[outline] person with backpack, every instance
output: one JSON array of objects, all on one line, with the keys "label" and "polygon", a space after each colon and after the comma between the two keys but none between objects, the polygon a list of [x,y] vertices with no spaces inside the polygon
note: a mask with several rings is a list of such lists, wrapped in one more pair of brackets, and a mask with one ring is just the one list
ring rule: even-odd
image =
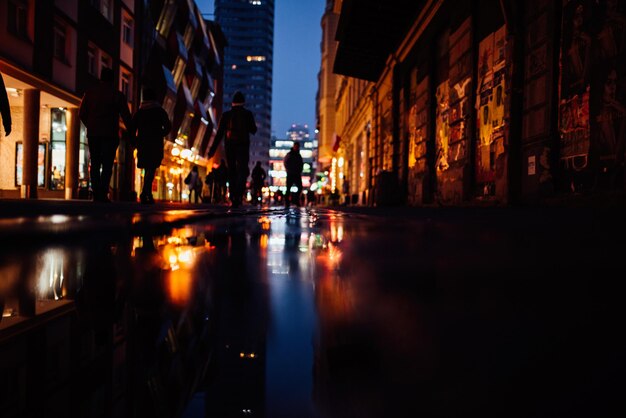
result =
[{"label": "person with backpack", "polygon": [[251,176],[253,181],[253,198],[256,203],[261,204],[262,200],[262,189],[264,185],[264,182],[266,178],[266,172],[262,167],[260,161],[257,161],[255,167],[253,168]]},{"label": "person with backpack", "polygon": [[184,183],[188,186],[189,192],[189,203],[192,203],[192,196],[194,196],[193,202],[198,204],[200,200],[200,196],[202,189],[203,185],[199,173],[197,165],[194,165],[192,169],[188,174],[184,180]]},{"label": "person with backpack", "polygon": [[246,181],[249,174],[249,158],[250,134],[254,134],[258,131],[252,112],[244,108],[245,100],[244,94],[238,91],[233,96],[231,111],[226,111],[222,116],[218,125],[218,129],[209,152],[209,159],[214,155],[222,139],[224,138],[230,188],[230,198],[232,207],[237,208],[242,202],[243,194],[245,190]]},{"label": "person with backpack", "polygon": [[164,156],[164,137],[171,131],[171,123],[167,113],[156,100],[156,96],[154,90],[146,87],[143,91],[143,100],[138,111],[134,115],[132,124],[136,134],[137,162],[137,168],[144,168],[144,181],[140,198],[141,203],[146,204],[154,204],[154,199],[152,193],[152,185],[155,177],[156,171],[161,164]]}]

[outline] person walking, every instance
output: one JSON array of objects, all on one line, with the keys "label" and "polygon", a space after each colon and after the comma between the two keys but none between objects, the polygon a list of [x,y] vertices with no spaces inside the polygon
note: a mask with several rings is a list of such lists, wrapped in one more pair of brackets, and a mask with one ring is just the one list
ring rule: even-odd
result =
[{"label": "person walking", "polygon": [[144,180],[140,198],[141,203],[146,204],[154,204],[154,199],[152,192],[152,185],[155,177],[156,171],[161,164],[164,156],[164,137],[171,131],[171,123],[167,113],[156,100],[156,96],[154,90],[150,88],[144,88],[143,93],[143,99],[139,109],[133,117],[132,124],[133,128],[132,137],[136,137],[137,159],[137,167],[144,170]]},{"label": "person walking", "polygon": [[226,111],[222,116],[218,125],[218,129],[209,152],[209,158],[214,155],[222,139],[225,138],[225,146],[228,169],[228,179],[230,186],[230,198],[232,207],[236,208],[241,204],[247,178],[249,174],[249,157],[250,135],[257,133],[257,127],[252,112],[244,108],[245,100],[244,94],[238,91],[233,95],[232,106],[231,111]]},{"label": "person walking", "polygon": [[215,179],[217,192],[217,196],[216,203],[224,202],[226,194],[226,185],[228,177],[228,172],[225,159],[221,159],[220,164],[215,170]]},{"label": "person walking", "polygon": [[5,133],[5,136],[9,136],[11,132],[12,128],[12,122],[10,110],[10,106],[3,78],[0,72],[0,114],[2,118],[3,125]]},{"label": "person walking", "polygon": [[262,167],[260,161],[257,161],[255,167],[253,168],[251,176],[253,181],[253,196],[255,203],[262,204],[262,189],[264,185],[264,182],[266,178],[266,172]]},{"label": "person walking", "polygon": [[206,199],[202,200],[211,203],[215,203],[215,194],[216,189],[215,184],[216,184],[215,177],[215,171],[217,170],[212,170],[206,175],[205,179],[205,183],[207,186],[207,190]]},{"label": "person walking", "polygon": [[79,117],[87,129],[90,163],[90,178],[95,201],[102,202],[109,202],[108,191],[112,174],[113,164],[119,143],[119,121],[120,115],[127,130],[132,133],[132,121],[126,97],[114,87],[114,71],[106,67],[102,69],[100,83],[86,91],[82,99],[79,112]]},{"label": "person walking", "polygon": [[188,174],[184,181],[187,186],[188,186],[189,190],[189,202],[192,203],[192,196],[194,197],[193,203],[199,203],[199,196],[201,192],[203,186],[202,181],[199,175],[198,166],[194,165],[192,169]]},{"label": "person walking", "polygon": [[[301,176],[303,169],[303,160],[299,150],[299,144],[297,141],[284,158],[284,165],[287,172],[287,179],[286,183],[287,189],[285,195],[285,207],[289,207],[290,203],[294,203],[300,207],[300,195],[302,191],[302,180]],[[293,194],[291,191],[292,186],[297,187],[297,191]]]}]

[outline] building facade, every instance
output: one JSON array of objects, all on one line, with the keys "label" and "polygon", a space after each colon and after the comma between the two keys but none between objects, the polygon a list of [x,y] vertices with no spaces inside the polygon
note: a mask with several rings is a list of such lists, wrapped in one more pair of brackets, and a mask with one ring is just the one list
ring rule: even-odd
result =
[{"label": "building facade", "polygon": [[[349,78],[337,88],[336,105],[339,122],[335,125],[347,136],[333,154],[337,161],[346,153],[354,160],[355,150],[345,143],[356,143],[357,154],[365,157],[364,182],[349,193],[369,196],[364,204],[430,204],[457,205],[465,202],[512,203],[535,202],[549,199],[624,189],[624,148],[626,131],[622,130],[626,97],[622,70],[625,57],[624,40],[626,11],[622,2],[562,1],[537,0],[530,2],[479,0],[462,3],[442,0],[413,2],[397,0],[376,8],[377,2],[342,1],[335,72]],[[344,167],[344,178],[360,178],[363,166]],[[358,96],[353,100],[346,91],[352,85]],[[368,81],[363,89],[357,80]]]},{"label": "building facade", "polygon": [[[59,0],[43,2],[31,0],[1,0],[0,5],[0,71],[4,76],[13,118],[13,131],[9,137],[0,137],[0,157],[4,163],[0,169],[0,197],[38,197],[73,198],[88,187],[88,148],[84,129],[78,118],[78,108],[83,92],[98,80],[101,68],[106,67],[114,69],[116,83],[128,99],[131,110],[137,106],[135,83],[135,49],[133,40],[135,28],[135,1],[131,0]],[[122,154],[118,156],[111,187],[114,195],[120,196],[129,180],[125,166],[133,163]]]},{"label": "building facade", "polygon": [[[9,137],[0,138],[0,158],[7,162],[0,169],[0,197],[37,197],[72,198],[88,196],[89,178],[88,147],[84,128],[78,118],[78,109],[83,92],[98,81],[103,67],[113,68],[116,86],[127,98],[131,112],[138,108],[143,86],[154,87],[175,126],[166,143],[166,157],[154,185],[155,198],[166,200],[183,200],[186,191],[181,180],[194,164],[204,167],[211,163],[204,157],[221,112],[223,49],[226,40],[216,23],[204,21],[194,1],[93,0],[89,1],[59,0],[44,2],[29,0],[1,0],[0,5],[0,69],[4,76],[13,117],[13,131]],[[134,200],[142,182],[142,170],[135,170],[135,155],[128,142],[122,140],[117,154],[110,188],[113,196],[121,200]]]},{"label": "building facade", "polygon": [[271,135],[273,47],[274,21],[274,0],[215,0],[215,20],[221,27],[228,41],[224,58],[224,103],[231,103],[233,94],[238,90],[245,94],[247,108],[253,112],[257,123],[258,131],[251,139],[250,161],[261,161],[264,167],[268,167]]}]

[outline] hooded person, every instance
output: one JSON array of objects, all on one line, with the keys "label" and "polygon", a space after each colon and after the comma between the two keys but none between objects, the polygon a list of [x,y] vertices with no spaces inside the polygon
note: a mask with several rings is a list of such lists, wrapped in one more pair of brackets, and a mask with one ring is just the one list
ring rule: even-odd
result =
[{"label": "hooded person", "polygon": [[218,125],[218,129],[209,152],[209,158],[213,156],[222,140],[224,138],[230,188],[231,203],[233,207],[238,207],[241,203],[247,178],[249,174],[249,158],[250,134],[254,135],[257,131],[257,127],[252,112],[244,108],[245,102],[245,97],[241,92],[237,91],[233,96],[231,111],[224,112]]},{"label": "hooded person", "polygon": [[155,203],[152,193],[152,185],[156,171],[161,164],[164,154],[164,137],[171,131],[171,123],[167,113],[156,100],[156,96],[154,90],[146,87],[143,91],[143,100],[138,110],[133,117],[132,125],[136,136],[137,158],[137,167],[144,169],[144,181],[140,198],[141,202],[147,204]]}]

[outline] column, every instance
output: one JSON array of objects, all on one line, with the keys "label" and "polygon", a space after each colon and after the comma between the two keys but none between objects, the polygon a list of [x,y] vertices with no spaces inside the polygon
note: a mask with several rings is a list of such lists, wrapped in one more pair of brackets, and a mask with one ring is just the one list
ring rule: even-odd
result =
[{"label": "column", "polygon": [[24,89],[24,96],[23,158],[23,174],[21,192],[21,197],[28,199],[37,199],[38,146],[39,140],[40,102],[40,90],[36,89]]},{"label": "column", "polygon": [[66,154],[65,177],[65,199],[67,200],[72,199],[77,197],[78,190],[79,168],[80,131],[79,109],[76,107],[72,107],[67,110],[66,115],[67,132],[66,139]]}]

